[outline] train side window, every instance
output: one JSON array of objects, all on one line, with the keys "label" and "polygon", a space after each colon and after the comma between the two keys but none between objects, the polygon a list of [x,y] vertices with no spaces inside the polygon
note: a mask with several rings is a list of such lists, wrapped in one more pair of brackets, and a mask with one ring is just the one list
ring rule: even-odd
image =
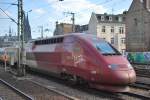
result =
[{"label": "train side window", "polygon": [[54,40],[54,44],[57,42],[55,37]]},{"label": "train side window", "polygon": [[63,42],[64,38],[62,38],[64,37],[60,38],[60,41]]},{"label": "train side window", "polygon": [[48,44],[50,44],[50,39],[48,39]]},{"label": "train side window", "polygon": [[38,41],[39,46],[41,43],[41,41]]},{"label": "train side window", "polygon": [[46,40],[46,44],[48,44],[48,40]]},{"label": "train side window", "polygon": [[52,42],[51,38],[49,41],[50,45]]},{"label": "train side window", "polygon": [[37,41],[36,41],[33,43],[37,45]]},{"label": "train side window", "polygon": [[52,45],[54,43],[54,39],[52,39]]},{"label": "train side window", "polygon": [[39,43],[39,41],[35,41],[35,44],[38,45]]},{"label": "train side window", "polygon": [[47,44],[47,40],[44,40],[44,44]]},{"label": "train side window", "polygon": [[44,44],[47,44],[47,40],[44,40]]},{"label": "train side window", "polygon": [[59,38],[56,38],[56,43],[59,43]]}]

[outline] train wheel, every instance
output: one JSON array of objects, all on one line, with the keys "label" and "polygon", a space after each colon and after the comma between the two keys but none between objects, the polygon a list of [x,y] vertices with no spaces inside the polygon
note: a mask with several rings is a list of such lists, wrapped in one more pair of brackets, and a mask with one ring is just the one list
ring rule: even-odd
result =
[{"label": "train wheel", "polygon": [[65,73],[61,73],[60,75],[63,80],[68,80],[68,75]]},{"label": "train wheel", "polygon": [[75,75],[70,75],[69,78],[69,83],[72,85],[77,85],[78,83],[78,77]]},{"label": "train wheel", "polygon": [[83,85],[87,84],[87,81],[86,81],[82,78],[81,77],[77,77],[78,81],[77,79],[78,83],[79,84]]}]

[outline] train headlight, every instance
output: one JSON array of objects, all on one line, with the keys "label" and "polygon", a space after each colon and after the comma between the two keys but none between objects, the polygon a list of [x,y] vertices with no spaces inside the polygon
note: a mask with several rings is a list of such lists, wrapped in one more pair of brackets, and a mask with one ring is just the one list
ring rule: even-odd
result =
[{"label": "train headlight", "polygon": [[111,69],[115,69],[119,66],[116,64],[111,64],[107,66]]},{"label": "train headlight", "polygon": [[130,63],[126,65],[129,67],[127,68],[132,69],[132,65]]}]

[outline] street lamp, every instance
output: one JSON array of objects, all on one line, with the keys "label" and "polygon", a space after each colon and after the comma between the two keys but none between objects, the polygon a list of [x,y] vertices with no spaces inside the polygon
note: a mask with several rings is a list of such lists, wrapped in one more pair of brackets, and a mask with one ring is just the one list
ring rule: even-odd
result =
[{"label": "street lamp", "polygon": [[29,11],[30,12],[32,12],[32,9],[26,12],[28,16]]}]

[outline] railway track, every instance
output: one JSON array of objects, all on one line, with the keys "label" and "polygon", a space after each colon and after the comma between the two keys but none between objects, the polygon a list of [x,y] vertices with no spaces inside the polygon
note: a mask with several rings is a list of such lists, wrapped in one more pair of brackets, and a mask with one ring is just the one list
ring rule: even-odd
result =
[{"label": "railway track", "polygon": [[150,65],[140,65],[137,64],[133,65],[133,66],[136,72],[137,76],[146,77],[150,78]]},{"label": "railway track", "polygon": [[57,90],[65,92],[65,93],[76,97],[82,100],[98,100],[102,99],[111,100],[137,100],[135,99],[140,100],[142,99],[138,96],[139,97],[131,95],[130,95],[126,93],[127,94],[119,93],[112,93],[104,91],[94,89],[84,86],[74,86],[70,85],[66,82],[63,82],[65,81],[59,79],[58,81],[57,78],[52,79],[54,78],[52,77],[53,78],[49,77],[45,76],[46,75],[42,76],[44,75],[40,76],[42,75],[40,74],[36,75],[33,75],[32,80],[33,80],[41,84],[47,86],[45,87],[49,87],[49,84],[51,88],[55,88]]},{"label": "railway track", "polygon": [[[43,100],[48,98],[49,97],[53,100],[80,100],[78,99],[85,100],[98,100],[103,99],[112,100],[137,100],[146,99],[144,100],[150,99],[149,95],[147,93],[146,95],[138,92],[136,92],[140,90],[135,87],[135,92],[133,88],[132,91],[124,93],[110,93],[98,90],[92,89],[88,87],[88,88],[84,86],[74,86],[70,85],[66,82],[59,79],[50,77],[48,76],[42,75],[38,73],[37,75],[31,74],[29,74],[26,76],[31,78],[27,78],[24,80],[21,80],[21,83],[17,83],[15,82],[20,80],[12,80],[8,78],[7,82],[8,81],[9,81],[13,84],[17,84],[18,86],[16,87],[20,89],[25,93],[27,93],[36,100]],[[23,88],[19,85],[22,84],[22,82],[27,85],[30,86],[25,88],[27,89],[21,89]],[[55,93],[51,93],[50,96],[47,93],[48,91],[54,92]],[[37,99],[39,98],[43,98],[42,95],[44,95],[47,97],[43,99]],[[38,89],[39,87],[43,89]],[[3,76],[8,76],[6,75],[5,75]],[[45,92],[46,92],[46,94],[44,94]],[[1,74],[0,76],[1,78]],[[143,91],[145,91],[144,89]],[[68,97],[69,95],[69,99]],[[25,80],[25,83],[24,82]]]},{"label": "railway track", "polygon": [[[57,91],[54,89],[50,89],[49,87],[45,87],[41,84],[39,84],[39,83],[35,81],[35,82],[29,80],[30,78],[28,77],[20,78],[12,76],[10,73],[2,72],[4,71],[0,70],[0,76],[1,80],[5,80],[1,82],[7,83],[7,85],[13,87],[16,91],[20,91],[18,92],[23,94],[20,96],[25,95],[23,96],[27,95],[25,96],[29,95],[27,96],[31,98],[30,99],[26,98],[22,100],[79,100],[77,99],[79,98],[74,98],[65,94],[65,93]],[[9,99],[12,100],[20,100],[22,99]],[[6,100],[8,99],[3,99]]]},{"label": "railway track", "polygon": [[[4,100],[2,98],[5,98],[5,100],[10,98],[8,97],[11,97],[11,100],[15,99],[13,100],[17,99],[16,100],[18,99],[23,100],[33,100],[33,98],[21,91],[13,86],[7,82],[1,79],[0,78],[0,82],[1,86],[0,84],[2,90],[1,91],[3,90],[8,92],[6,93],[5,91],[4,95],[1,96],[3,97],[0,97],[0,100]],[[10,89],[12,90],[9,90]],[[12,93],[13,92],[15,93]],[[12,98],[13,97],[15,98]]]},{"label": "railway track", "polygon": [[34,83],[35,84],[45,88],[46,89],[47,89],[56,93],[65,97],[69,100],[80,100],[77,98],[66,94],[66,93],[59,91],[52,87],[48,86],[46,86],[36,81],[30,80],[29,81]]},{"label": "railway track", "polygon": [[120,94],[127,95],[139,98],[139,99],[150,100],[150,90],[149,92],[150,88],[150,84],[146,84],[137,82],[134,84],[130,85],[130,91],[128,92],[122,93]]},{"label": "railway track", "polygon": [[150,69],[141,69],[135,68],[136,74],[137,76],[146,77],[150,78]]},{"label": "railway track", "polygon": [[136,93],[132,92],[124,92],[126,93],[122,93],[120,94],[126,95],[137,98],[137,99],[144,100],[150,100],[150,96],[148,96]]},{"label": "railway track", "polygon": [[141,82],[143,83],[139,82],[134,83],[136,84],[129,85],[136,88],[146,89],[144,90],[150,90],[150,82],[149,84],[147,83]]}]

